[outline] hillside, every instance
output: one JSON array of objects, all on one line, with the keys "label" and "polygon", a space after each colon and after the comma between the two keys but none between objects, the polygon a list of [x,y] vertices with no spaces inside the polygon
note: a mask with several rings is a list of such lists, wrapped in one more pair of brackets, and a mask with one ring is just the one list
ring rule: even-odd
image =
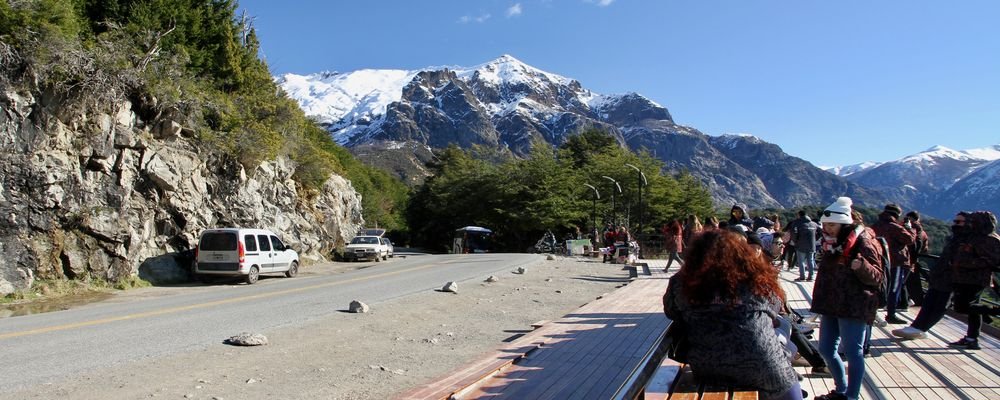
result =
[{"label": "hillside", "polygon": [[161,282],[187,280],[185,258],[170,256],[193,247],[201,229],[228,226],[259,226],[275,230],[307,259],[322,260],[352,235],[367,218],[378,218],[384,226],[400,219],[394,208],[407,189],[384,174],[365,167],[334,143],[289,100],[272,81],[266,64],[257,58],[258,42],[252,24],[234,15],[235,1],[168,0],[157,2],[51,0],[0,3],[0,149],[5,159],[0,172],[0,295],[29,288],[35,280],[104,280],[124,284],[138,277]]}]

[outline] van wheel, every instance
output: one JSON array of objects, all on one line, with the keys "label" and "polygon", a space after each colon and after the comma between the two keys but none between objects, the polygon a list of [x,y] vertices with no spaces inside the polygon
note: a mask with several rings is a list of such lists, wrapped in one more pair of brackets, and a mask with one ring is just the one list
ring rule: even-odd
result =
[{"label": "van wheel", "polygon": [[386,255],[385,254],[382,258],[383,261],[387,261],[388,260],[388,256]]},{"label": "van wheel", "polygon": [[375,262],[379,262],[381,261],[381,257],[380,256],[376,256],[374,259]]},{"label": "van wheel", "polygon": [[295,277],[297,275],[298,269],[298,263],[297,261],[293,261],[290,265],[289,270],[285,272],[285,276],[289,278]]},{"label": "van wheel", "polygon": [[249,271],[248,275],[246,276],[245,280],[247,284],[252,284],[256,283],[259,279],[259,268],[256,266],[252,266]]}]

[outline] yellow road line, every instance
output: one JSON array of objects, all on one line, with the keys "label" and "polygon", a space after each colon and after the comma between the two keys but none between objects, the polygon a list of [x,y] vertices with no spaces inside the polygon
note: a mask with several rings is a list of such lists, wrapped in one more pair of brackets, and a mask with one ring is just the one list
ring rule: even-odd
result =
[{"label": "yellow road line", "polygon": [[404,270],[383,273],[366,277],[359,277],[341,281],[331,282],[304,287],[232,298],[197,304],[126,315],[96,320],[53,326],[25,331],[0,334],[0,340],[24,336],[53,332],[128,320],[168,314],[249,300],[265,298],[310,290],[383,277],[429,268],[441,264],[441,263],[420,266]]}]

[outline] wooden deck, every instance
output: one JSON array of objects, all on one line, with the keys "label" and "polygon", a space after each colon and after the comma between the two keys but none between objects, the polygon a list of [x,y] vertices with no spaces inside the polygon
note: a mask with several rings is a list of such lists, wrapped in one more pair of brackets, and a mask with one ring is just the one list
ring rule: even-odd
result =
[{"label": "wooden deck", "polygon": [[[399,398],[412,399],[464,399],[487,398],[531,399],[609,399],[617,393],[660,337],[669,322],[662,313],[661,298],[667,284],[666,278],[678,269],[676,262],[669,273],[662,272],[667,262],[661,260],[644,260],[648,265],[648,275],[642,274],[628,285],[583,306],[574,313],[553,321],[446,376],[405,393]],[[946,343],[964,336],[965,324],[946,316],[932,331],[927,339],[903,341],[893,338],[889,331],[906,325],[891,325],[873,330],[871,356],[866,359],[867,372],[862,399],[969,399],[1000,400],[1000,340],[983,335],[980,339],[981,351],[971,351],[949,348]],[[783,271],[781,277],[792,307],[807,316],[812,282],[793,282],[798,273]],[[811,375],[809,367],[799,367],[798,372],[804,376],[802,387],[813,396],[828,393],[834,384],[828,375]],[[913,308],[900,316],[911,320],[918,310]],[[608,268],[619,269],[620,265],[609,264]]]},{"label": "wooden deck", "polygon": [[[972,351],[950,347],[946,344],[964,336],[966,327],[964,323],[946,316],[928,333],[928,338],[904,341],[891,335],[890,331],[907,326],[891,324],[883,328],[873,327],[870,356],[866,358],[866,376],[862,394],[863,399],[891,400],[896,399],[971,399],[1000,400],[1000,339],[984,335],[979,338],[982,350]],[[813,282],[794,282],[798,272],[784,271],[781,276],[791,306],[806,315],[808,311]],[[833,387],[833,380],[827,376],[812,376],[808,367],[796,368],[805,378],[801,386],[813,396],[828,393]],[[911,322],[920,308],[911,307],[908,312],[897,314],[902,318]]]}]

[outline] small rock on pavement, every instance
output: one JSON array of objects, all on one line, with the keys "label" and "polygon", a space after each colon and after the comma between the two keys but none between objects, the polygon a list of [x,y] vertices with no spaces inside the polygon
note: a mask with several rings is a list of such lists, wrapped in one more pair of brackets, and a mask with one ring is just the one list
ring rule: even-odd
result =
[{"label": "small rock on pavement", "polygon": [[251,378],[246,381],[247,384],[252,384],[257,382],[257,380],[253,378]]},{"label": "small rock on pavement", "polygon": [[447,282],[442,289],[442,291],[447,292],[458,293],[458,286],[456,282]]},{"label": "small rock on pavement", "polygon": [[365,303],[361,302],[357,300],[353,300],[350,304],[349,308],[349,312],[354,313],[366,313],[370,311],[370,306]]},{"label": "small rock on pavement", "polygon": [[549,278],[545,279],[545,282],[552,282],[553,280],[552,278]]},{"label": "small rock on pavement", "polygon": [[485,282],[492,283],[498,282],[499,280],[496,276],[492,275],[486,279]]},{"label": "small rock on pavement", "polygon": [[524,274],[526,273],[526,269],[522,267],[518,267],[514,272],[514,273],[519,274]]},{"label": "small rock on pavement", "polygon": [[229,338],[224,341],[225,344],[240,346],[252,346],[267,345],[268,343],[268,339],[264,334],[244,332],[240,334]]},{"label": "small rock on pavement", "polygon": [[554,260],[556,259],[554,255],[550,254],[546,256],[547,260]]}]

